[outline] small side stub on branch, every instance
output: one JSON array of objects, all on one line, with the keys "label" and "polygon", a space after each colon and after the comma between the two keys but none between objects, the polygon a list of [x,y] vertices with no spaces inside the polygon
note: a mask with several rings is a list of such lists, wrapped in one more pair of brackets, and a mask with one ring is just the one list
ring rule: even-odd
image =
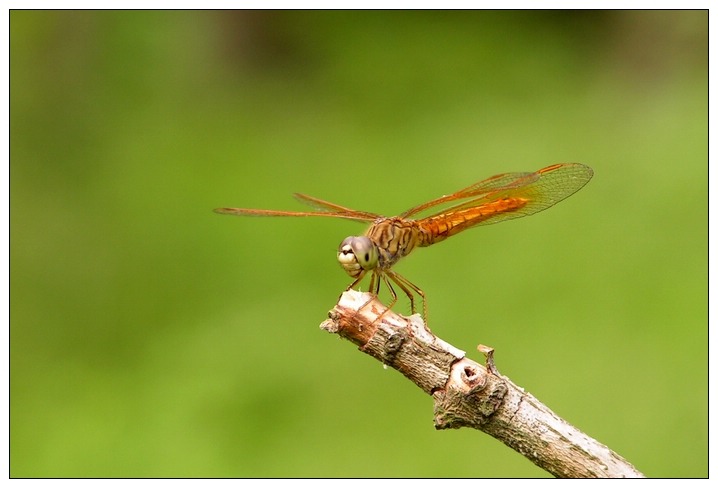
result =
[{"label": "small side stub on branch", "polygon": [[436,429],[440,430],[445,429],[467,427],[479,428],[488,422],[493,414],[499,409],[508,390],[506,383],[499,377],[491,373],[483,366],[471,360],[465,358],[452,366],[451,374],[445,388],[436,391],[433,395],[435,401],[434,408],[434,421]]}]

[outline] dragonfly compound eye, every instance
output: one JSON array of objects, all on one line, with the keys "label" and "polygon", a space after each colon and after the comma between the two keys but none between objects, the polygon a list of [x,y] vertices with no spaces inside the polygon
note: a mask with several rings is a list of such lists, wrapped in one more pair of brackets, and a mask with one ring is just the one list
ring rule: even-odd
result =
[{"label": "dragonfly compound eye", "polygon": [[341,265],[350,276],[357,277],[364,271],[375,268],[378,262],[377,251],[373,242],[367,236],[361,236],[357,237],[353,236],[343,240],[339,247],[337,258]]}]

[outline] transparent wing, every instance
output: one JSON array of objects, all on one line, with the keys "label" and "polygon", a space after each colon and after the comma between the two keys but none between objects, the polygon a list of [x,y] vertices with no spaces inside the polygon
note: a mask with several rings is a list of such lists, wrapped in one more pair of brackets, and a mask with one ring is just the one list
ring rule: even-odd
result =
[{"label": "transparent wing", "polygon": [[363,216],[371,220],[381,217],[380,215],[371,212],[359,211],[351,209],[307,195],[297,193],[293,196],[300,202],[321,211],[326,211],[330,212],[351,214],[355,216]]},{"label": "transparent wing", "polygon": [[295,198],[301,202],[311,206],[319,210],[306,212],[298,211],[283,211],[256,209],[232,208],[217,208],[213,210],[217,213],[229,215],[263,217],[267,216],[274,217],[329,217],[340,218],[358,221],[370,222],[379,217],[379,215],[367,212],[356,211],[312,197],[300,194],[295,194]]},{"label": "transparent wing", "polygon": [[517,173],[507,173],[494,176],[476,183],[464,189],[458,191],[452,194],[443,196],[412,208],[400,214],[400,217],[407,218],[445,203],[468,198],[475,198],[482,195],[488,194],[493,191],[497,191],[526,185],[539,177],[538,172],[534,173],[525,172]]},{"label": "transparent wing", "polygon": [[439,204],[457,200],[466,200],[420,220],[418,224],[433,237],[435,242],[474,226],[493,224],[534,214],[551,207],[579,190],[592,178],[593,172],[590,167],[576,163],[551,165],[534,173],[511,173],[497,176],[471,186],[452,195],[446,196],[410,210],[409,215],[422,211]]}]

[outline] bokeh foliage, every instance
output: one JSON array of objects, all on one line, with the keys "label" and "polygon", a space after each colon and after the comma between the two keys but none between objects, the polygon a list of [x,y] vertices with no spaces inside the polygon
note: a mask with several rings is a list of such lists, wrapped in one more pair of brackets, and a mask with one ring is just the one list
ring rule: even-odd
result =
[{"label": "bokeh foliage", "polygon": [[506,477],[543,477],[546,473],[490,437],[469,430],[436,432],[431,425],[431,400],[403,378],[317,328],[349,280],[335,262],[335,247],[345,236],[363,231],[356,223],[326,219],[236,219],[211,213],[218,205],[301,210],[290,194],[298,191],[359,209],[392,214],[500,172],[534,170],[556,162],[579,161],[594,167],[594,181],[564,203],[534,217],[471,231],[410,257],[396,268],[428,293],[431,329],[478,360],[477,343],[495,346],[498,367],[573,424],[621,454],[650,477],[701,477],[707,475],[707,17],[706,11],[510,12],[15,11],[11,12],[11,294],[11,475],[18,477],[285,477]]}]

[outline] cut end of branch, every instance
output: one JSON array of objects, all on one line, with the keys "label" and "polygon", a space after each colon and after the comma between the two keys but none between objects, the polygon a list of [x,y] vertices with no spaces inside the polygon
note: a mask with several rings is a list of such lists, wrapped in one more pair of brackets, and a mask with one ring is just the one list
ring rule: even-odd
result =
[{"label": "cut end of branch", "polygon": [[465,356],[464,352],[452,346],[433,335],[425,325],[420,315],[416,314],[409,317],[403,317],[389,310],[371,294],[350,290],[342,294],[338,303],[329,313],[330,318],[321,324],[322,329],[345,338],[358,345],[361,351],[373,356],[384,364],[399,371],[425,391],[431,393],[444,387],[452,364]]},{"label": "cut end of branch", "polygon": [[[331,333],[336,333],[361,346],[365,345],[374,335],[380,327],[388,327],[417,339],[428,343],[440,341],[426,326],[421,316],[417,314],[406,317],[395,313],[382,304],[375,295],[368,293],[362,293],[350,289],[342,294],[336,306],[329,312],[329,319],[320,324],[320,328]],[[462,358],[465,353],[457,349],[453,348]]]}]

